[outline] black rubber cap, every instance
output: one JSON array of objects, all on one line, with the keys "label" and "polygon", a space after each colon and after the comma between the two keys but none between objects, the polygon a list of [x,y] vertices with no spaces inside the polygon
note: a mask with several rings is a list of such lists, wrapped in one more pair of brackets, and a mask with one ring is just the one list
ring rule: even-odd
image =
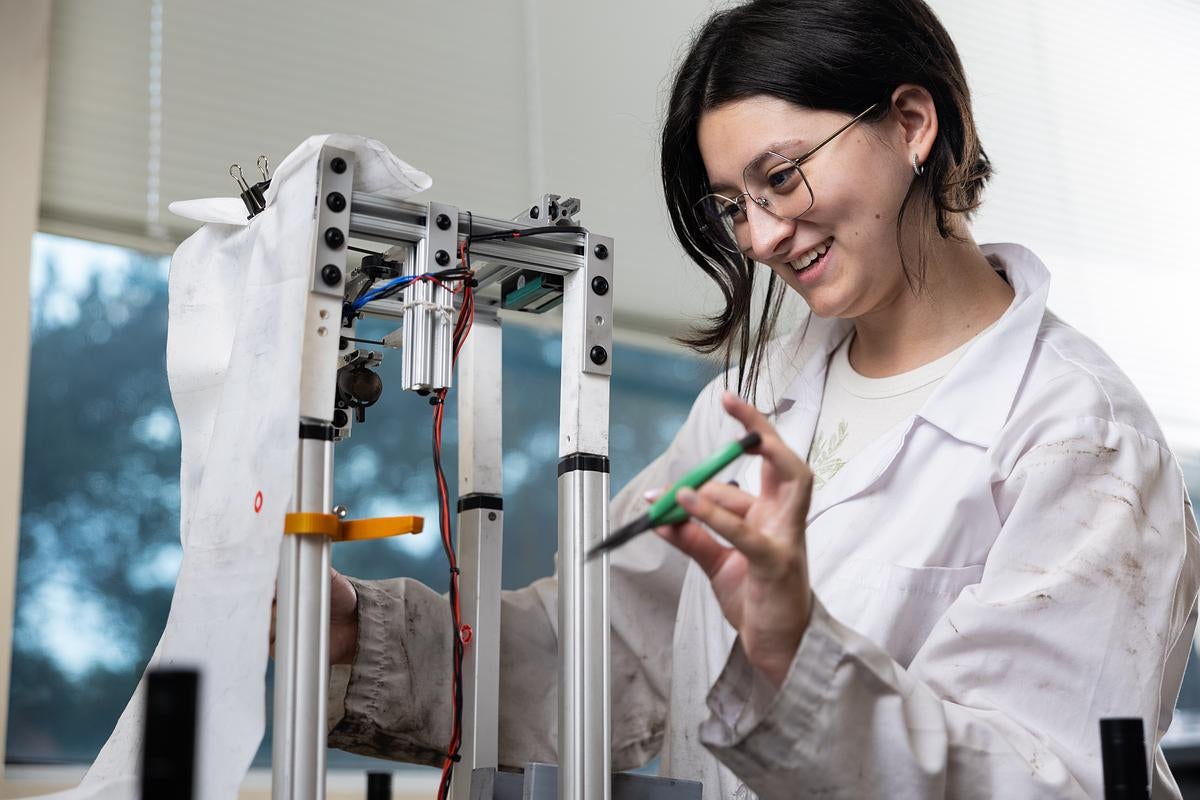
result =
[{"label": "black rubber cap", "polygon": [[1143,723],[1140,718],[1110,718],[1100,720],[1101,750],[1106,800],[1145,800],[1149,797],[1147,767],[1147,753],[1145,743]]},{"label": "black rubber cap", "polygon": [[367,800],[391,800],[392,796],[392,774],[389,772],[369,772],[367,775]]}]

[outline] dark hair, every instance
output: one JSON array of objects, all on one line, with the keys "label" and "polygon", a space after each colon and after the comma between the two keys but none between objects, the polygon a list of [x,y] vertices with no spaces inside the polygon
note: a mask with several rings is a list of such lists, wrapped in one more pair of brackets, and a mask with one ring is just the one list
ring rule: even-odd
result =
[{"label": "dark hair", "polygon": [[[737,354],[739,394],[753,398],[766,343],[773,336],[786,287],[771,271],[756,327],[750,326],[756,271],[753,260],[722,251],[706,236],[692,209],[696,199],[710,191],[697,140],[697,127],[702,112],[732,101],[755,96],[772,96],[804,107],[856,115],[875,102],[879,106],[858,124],[878,123],[889,113],[892,91],[903,82],[921,85],[932,95],[938,118],[938,134],[921,176],[912,182],[896,220],[898,249],[909,202],[916,194],[922,223],[932,214],[941,238],[957,238],[950,224],[950,213],[970,214],[980,205],[982,189],[993,172],[976,133],[963,67],[949,35],[923,0],[757,0],[714,14],[695,37],[675,77],[661,140],[661,168],[665,197],[672,226],[685,251],[720,288],[726,308],[677,341],[705,354],[722,349],[726,371]],[[905,278],[915,291],[924,285],[926,250],[932,239],[929,224],[923,224],[915,276],[900,255]]]}]

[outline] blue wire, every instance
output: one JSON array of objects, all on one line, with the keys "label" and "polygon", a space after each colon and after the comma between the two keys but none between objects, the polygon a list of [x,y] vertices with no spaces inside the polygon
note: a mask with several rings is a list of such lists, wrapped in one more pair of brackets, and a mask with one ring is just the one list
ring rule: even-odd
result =
[{"label": "blue wire", "polygon": [[419,276],[403,276],[393,280],[381,287],[372,290],[360,298],[352,304],[352,310],[356,312],[372,300],[394,288],[404,286],[415,281]]}]

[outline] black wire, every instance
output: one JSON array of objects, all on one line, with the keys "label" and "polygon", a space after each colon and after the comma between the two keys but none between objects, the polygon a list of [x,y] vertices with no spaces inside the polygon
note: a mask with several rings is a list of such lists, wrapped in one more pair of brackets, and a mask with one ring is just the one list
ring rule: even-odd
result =
[{"label": "black wire", "polygon": [[504,240],[551,234],[587,234],[587,229],[580,226],[544,226],[522,229],[513,229],[482,234],[477,237],[473,237],[475,241]]},{"label": "black wire", "polygon": [[444,270],[430,274],[433,278],[444,281],[460,280],[464,280],[470,277],[466,268],[455,268]]},{"label": "black wire", "polygon": [[382,258],[385,254],[366,249],[348,245],[347,249],[355,252],[377,256]]}]

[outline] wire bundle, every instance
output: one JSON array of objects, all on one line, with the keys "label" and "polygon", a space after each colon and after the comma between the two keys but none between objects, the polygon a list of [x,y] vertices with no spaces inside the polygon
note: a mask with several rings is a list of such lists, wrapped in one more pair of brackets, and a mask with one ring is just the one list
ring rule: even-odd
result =
[{"label": "wire bundle", "polygon": [[351,311],[356,312],[370,302],[391,297],[399,293],[406,287],[418,281],[429,281],[443,288],[448,288],[444,282],[455,280],[470,280],[467,272],[461,269],[449,269],[433,273],[426,273],[417,275],[403,276],[393,279],[382,286],[362,293],[351,303]]},{"label": "wire bundle", "polygon": [[[449,491],[441,461],[442,429],[447,388],[436,390],[431,401],[434,405],[433,422],[433,457],[438,487],[440,528],[443,547],[449,564],[450,578],[449,597],[452,615],[453,675],[452,683],[453,703],[453,718],[451,739],[443,766],[438,795],[439,800],[444,800],[448,797],[454,766],[460,759],[462,733],[464,636],[459,585],[459,572],[451,529]],[[452,367],[456,365],[460,352],[473,324],[474,308],[474,294],[469,263],[469,236],[460,246],[459,253],[463,266],[462,301],[452,337]]]}]

